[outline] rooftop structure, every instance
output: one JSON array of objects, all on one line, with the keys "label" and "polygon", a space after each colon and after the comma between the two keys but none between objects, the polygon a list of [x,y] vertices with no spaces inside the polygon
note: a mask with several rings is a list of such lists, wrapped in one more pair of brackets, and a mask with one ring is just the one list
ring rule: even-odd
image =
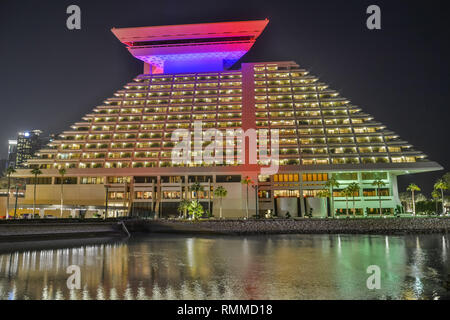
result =
[{"label": "rooftop structure", "polygon": [[127,48],[133,56],[145,62],[145,73],[159,74],[164,73],[219,71],[225,70],[230,67],[246,53],[253,45],[255,41],[267,25],[268,20],[210,23],[164,26],[129,28],[113,28],[112,32]]}]

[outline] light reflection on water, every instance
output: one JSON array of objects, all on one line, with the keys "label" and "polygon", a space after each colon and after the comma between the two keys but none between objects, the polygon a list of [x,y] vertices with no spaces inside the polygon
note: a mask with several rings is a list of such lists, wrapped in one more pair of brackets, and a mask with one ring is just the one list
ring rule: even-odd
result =
[{"label": "light reflection on water", "polygon": [[[118,240],[54,241],[41,242],[28,249],[20,249],[30,244],[0,245],[0,299],[78,299],[82,300],[127,299],[295,299],[449,299],[450,295],[443,283],[450,273],[450,263],[447,252],[449,244],[449,235],[430,235],[384,236],[370,235],[287,235],[236,237],[195,237],[163,235],[133,237],[127,241]],[[382,271],[381,290],[370,290],[365,286],[368,275],[365,270],[371,265],[378,265]],[[69,290],[66,285],[67,277],[66,268],[70,265],[80,265],[82,277],[80,290]]]}]

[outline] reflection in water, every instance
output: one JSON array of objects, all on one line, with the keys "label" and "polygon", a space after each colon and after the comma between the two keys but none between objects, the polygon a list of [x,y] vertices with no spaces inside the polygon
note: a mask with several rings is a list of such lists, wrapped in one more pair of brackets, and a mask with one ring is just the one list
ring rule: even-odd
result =
[{"label": "reflection in water", "polygon": [[[2,244],[0,256],[0,299],[69,299],[73,300],[138,299],[377,299],[449,299],[448,291],[441,285],[449,272],[449,262],[447,253],[449,241],[448,235],[391,236],[359,235],[290,235],[235,237],[190,237],[166,235],[134,237],[125,242],[109,240],[92,244],[82,243],[68,243],[56,245],[55,241],[26,250],[16,247],[6,252]],[[66,285],[67,277],[66,268],[70,265],[77,265],[81,267],[82,288],[69,290]],[[378,265],[381,270],[381,290],[368,290],[365,283],[369,275],[366,271],[369,265]]]}]

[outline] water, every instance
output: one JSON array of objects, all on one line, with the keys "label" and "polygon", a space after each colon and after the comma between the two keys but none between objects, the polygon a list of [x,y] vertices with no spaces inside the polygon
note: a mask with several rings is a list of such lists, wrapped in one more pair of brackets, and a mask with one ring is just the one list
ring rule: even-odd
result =
[{"label": "water", "polygon": [[[450,292],[442,285],[450,272],[449,247],[449,235],[436,234],[430,235],[388,236],[372,235],[288,235],[229,237],[196,237],[167,235],[137,236],[127,240],[109,239],[31,242],[11,244],[0,243],[0,299],[450,299]],[[68,289],[66,283],[68,276],[65,269],[70,265],[79,265],[81,270],[81,289]],[[370,275],[366,271],[369,265],[378,265],[381,270],[381,289],[372,290],[367,289],[366,282]]]}]

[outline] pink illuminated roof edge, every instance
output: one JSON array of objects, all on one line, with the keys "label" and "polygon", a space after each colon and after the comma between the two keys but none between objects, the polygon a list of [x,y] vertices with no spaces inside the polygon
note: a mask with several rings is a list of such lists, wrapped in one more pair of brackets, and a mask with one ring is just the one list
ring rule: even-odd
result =
[{"label": "pink illuminated roof edge", "polygon": [[191,24],[160,26],[137,27],[119,28],[112,28],[111,31],[122,43],[127,44],[127,42],[151,40],[151,41],[166,40],[188,39],[193,38],[209,38],[222,37],[245,36],[253,36],[255,40],[265,28],[269,22],[268,18],[263,20],[238,21]]}]

